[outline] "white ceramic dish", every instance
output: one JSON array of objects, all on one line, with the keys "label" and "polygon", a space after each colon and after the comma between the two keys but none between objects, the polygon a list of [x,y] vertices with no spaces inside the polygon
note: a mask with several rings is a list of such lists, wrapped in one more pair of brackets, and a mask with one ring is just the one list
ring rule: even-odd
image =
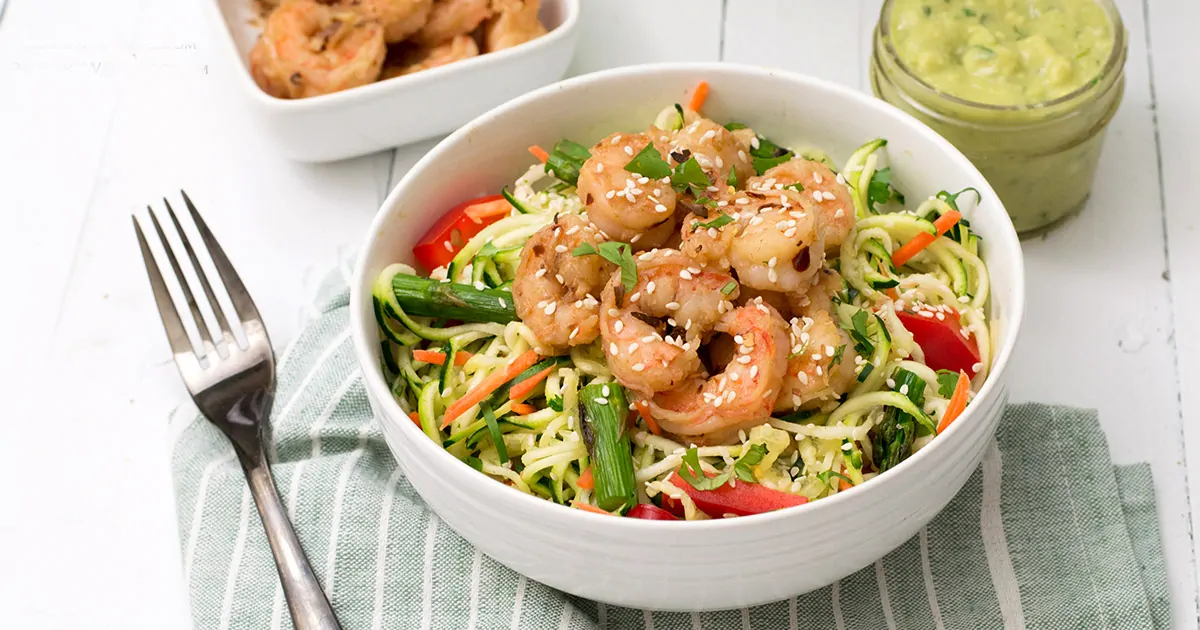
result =
[{"label": "white ceramic dish", "polygon": [[[385,202],[368,235],[352,282],[351,321],[354,343],[374,409],[397,460],[415,487],[447,524],[488,555],[531,578],[573,594],[620,605],[665,610],[725,609],[774,601],[819,588],[864,567],[909,539],[949,502],[974,471],[996,427],[1007,397],[1006,372],[1023,313],[1024,281],[1020,246],[1007,214],[986,181],[962,154],[925,126],[889,105],[846,88],[799,75],[728,64],[670,64],[624,68],[572,79],[529,94],[480,117],[443,141],[410,171]],[[615,130],[644,130],[663,106],[679,101],[702,78],[713,86],[703,112],[718,121],[739,120],[782,144],[822,146],[840,164],[859,144],[876,137],[888,138],[887,152],[899,187],[913,199],[970,186],[982,191],[983,203],[966,213],[984,241],[993,284],[990,311],[996,349],[993,372],[965,414],[932,443],[894,469],[850,491],[796,508],[743,518],[684,523],[615,518],[570,509],[520,493],[481,474],[455,459],[416,428],[395,403],[379,368],[379,338],[371,308],[370,286],[384,266],[397,261],[411,261],[411,245],[441,213],[460,201],[508,185],[531,164],[526,147],[535,143],[548,147],[564,136],[588,145]]]},{"label": "white ceramic dish", "polygon": [[203,0],[215,31],[219,57],[234,89],[241,92],[258,126],[268,134],[286,157],[305,162],[325,162],[367,154],[447,133],[492,108],[561,78],[569,65],[578,38],[579,0],[543,0],[539,16],[549,33],[523,45],[406,76],[314,98],[289,100],[272,97],[259,88],[249,73],[248,54],[260,32],[254,22],[253,0]]}]

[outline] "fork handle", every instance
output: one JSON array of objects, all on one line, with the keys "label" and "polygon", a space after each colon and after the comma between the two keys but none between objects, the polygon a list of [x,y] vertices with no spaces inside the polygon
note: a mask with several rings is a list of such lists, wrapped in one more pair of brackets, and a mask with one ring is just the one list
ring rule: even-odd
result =
[{"label": "fork handle", "polygon": [[263,523],[267,538],[273,553],[287,603],[296,630],[340,630],[340,626],[325,594],[306,557],[279,497],[265,458],[259,457],[257,462],[246,461],[253,458],[241,458],[243,469]]}]

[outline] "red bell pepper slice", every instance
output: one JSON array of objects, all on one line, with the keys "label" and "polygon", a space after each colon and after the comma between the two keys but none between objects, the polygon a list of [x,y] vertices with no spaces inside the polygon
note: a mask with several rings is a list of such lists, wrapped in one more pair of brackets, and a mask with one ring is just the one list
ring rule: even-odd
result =
[{"label": "red bell pepper slice", "polygon": [[924,352],[926,365],[935,370],[948,370],[956,373],[961,371],[974,376],[978,371],[975,366],[980,362],[978,347],[972,335],[963,335],[959,313],[950,307],[942,313],[944,319],[938,319],[937,311],[921,308],[925,315],[920,312],[902,311],[897,313],[898,318]]},{"label": "red bell pepper slice", "polygon": [[663,520],[676,521],[680,519],[666,510],[650,504],[638,504],[627,512],[626,517],[647,520]]},{"label": "red bell pepper slice", "polygon": [[509,213],[498,205],[508,206],[502,195],[491,195],[470,200],[457,205],[439,219],[418,241],[413,250],[415,259],[428,272],[447,265],[469,240],[489,225],[499,220]]},{"label": "red bell pepper slice", "polygon": [[[701,511],[713,518],[720,518],[727,514],[743,516],[768,512],[801,505],[808,503],[808,498],[801,495],[778,491],[759,484],[737,480],[735,485],[726,484],[714,490],[698,490],[679,476],[677,472],[668,477],[669,482],[685,491]],[[677,502],[664,495],[663,505],[672,511],[678,509],[682,514],[682,509]]]}]

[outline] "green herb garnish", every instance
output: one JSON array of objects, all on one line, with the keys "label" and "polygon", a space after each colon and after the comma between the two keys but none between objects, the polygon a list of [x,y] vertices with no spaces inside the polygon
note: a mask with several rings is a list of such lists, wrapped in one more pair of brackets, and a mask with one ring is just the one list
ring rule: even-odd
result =
[{"label": "green herb garnish", "polygon": [[547,397],[546,400],[548,407],[558,412],[562,412],[564,408],[562,399],[557,397]]},{"label": "green herb garnish", "polygon": [[833,367],[841,363],[846,345],[847,344],[840,344],[836,349],[833,356],[830,361],[826,369],[831,371]]},{"label": "green herb garnish", "polygon": [[874,370],[874,363],[868,362],[864,363],[860,371],[856,380],[859,382],[865,382]]},{"label": "green herb garnish", "polygon": [[637,281],[637,269],[630,245],[626,243],[614,241],[600,243],[598,249],[587,243],[579,245],[572,253],[575,257],[587,255],[597,254],[620,267],[622,284],[626,290],[632,290]]},{"label": "green herb garnish", "polygon": [[738,286],[737,281],[731,280],[719,290],[721,293],[727,296],[731,294]]},{"label": "green herb garnish", "polygon": [[753,167],[758,175],[762,175],[768,170],[773,167],[788,161],[795,155],[789,151],[782,155],[774,157],[753,157],[752,160]]},{"label": "green herb garnish", "polygon": [[694,447],[688,449],[682,457],[682,463],[677,474],[685,481],[698,490],[714,490],[723,486],[735,475],[740,480],[756,484],[757,480],[753,475],[752,468],[762,461],[767,452],[766,447],[760,443],[749,446],[735,462],[716,475],[709,477],[703,472],[699,462],[698,449]]},{"label": "green herb garnish", "polygon": [[901,204],[905,203],[903,194],[892,186],[891,171],[889,167],[875,171],[868,186],[868,199],[873,213],[878,213],[877,205],[885,204],[894,199]]},{"label": "green herb garnish", "polygon": [[975,11],[968,7],[964,7],[963,10],[963,14],[967,17],[974,17],[977,15]]},{"label": "green herb garnish", "polygon": [[736,171],[736,168],[731,168],[728,176],[725,182],[730,186],[736,188],[738,184],[738,179]]},{"label": "green herb garnish", "polygon": [[874,353],[875,346],[867,329],[868,314],[866,310],[859,309],[851,318],[851,324],[848,328],[844,323],[840,326],[848,332],[854,342],[855,350],[860,354],[866,356]]},{"label": "green herb garnish", "polygon": [[623,167],[629,173],[635,173],[655,180],[659,180],[672,174],[671,168],[651,142],[649,143]]},{"label": "green herb garnish", "polygon": [[557,143],[547,159],[544,170],[560,180],[573,186],[577,184],[579,172],[583,165],[591,156],[589,150],[584,146],[569,140],[563,139]]},{"label": "green herb garnish", "polygon": [[722,214],[711,221],[704,223],[696,223],[692,231],[696,231],[701,229],[716,228],[720,228],[734,222],[734,220],[730,215]]},{"label": "green herb garnish", "polygon": [[784,186],[783,189],[790,189],[799,192],[806,190],[800,182],[796,182],[796,183],[789,185]]},{"label": "green herb garnish", "polygon": [[837,477],[854,486],[854,482],[847,476],[837,471],[829,470],[817,474],[816,477],[824,483],[829,483],[831,477]]},{"label": "green herb garnish", "polygon": [[948,399],[952,397],[958,381],[959,377],[957,373],[947,370],[937,370],[937,377],[939,388],[939,395],[944,398]]},{"label": "green herb garnish", "polygon": [[746,125],[738,122],[729,122],[724,125],[725,129],[729,131],[734,131],[748,128]]},{"label": "green herb garnish", "polygon": [[671,176],[672,187],[679,192],[689,190],[696,196],[700,196],[712,182],[701,167],[695,157],[689,157],[687,160],[677,166]]},{"label": "green herb garnish", "polygon": [[926,17],[931,17],[932,11],[932,9],[928,6],[922,6],[921,10]]}]

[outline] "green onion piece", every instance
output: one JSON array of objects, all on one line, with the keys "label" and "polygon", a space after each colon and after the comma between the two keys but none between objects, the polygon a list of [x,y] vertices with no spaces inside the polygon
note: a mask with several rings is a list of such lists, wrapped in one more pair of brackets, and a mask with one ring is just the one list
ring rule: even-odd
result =
[{"label": "green onion piece", "polygon": [[545,172],[551,173],[560,180],[573,186],[577,184],[579,172],[583,165],[590,157],[590,151],[585,147],[569,140],[564,139],[557,143],[549,155],[544,168]]},{"label": "green onion piece", "polygon": [[730,186],[734,188],[738,187],[738,179],[737,175],[736,168],[731,168],[728,176],[725,182]]},{"label": "green onion piece", "polygon": [[499,457],[501,464],[509,460],[509,455],[501,431],[490,405],[481,405],[481,412],[487,425],[488,430]]},{"label": "green onion piece", "polygon": [[510,292],[499,289],[477,289],[470,285],[444,282],[402,273],[392,277],[392,286],[397,302],[408,315],[430,316],[472,322],[494,322],[503,324],[516,320],[515,305]]},{"label": "green onion piece", "polygon": [[873,371],[875,366],[869,362],[868,363],[864,363],[858,375],[856,380],[861,383],[866,381]]},{"label": "green onion piece", "polygon": [[629,433],[627,427],[628,404],[623,387],[615,383],[589,384],[582,389],[580,395],[580,414],[587,430],[592,435],[591,452],[596,506],[608,511],[624,510],[636,504],[636,483],[634,474]]},{"label": "green onion piece", "polygon": [[738,285],[737,281],[731,280],[725,285],[720,289],[721,293],[728,296],[735,290],[737,289]]}]

